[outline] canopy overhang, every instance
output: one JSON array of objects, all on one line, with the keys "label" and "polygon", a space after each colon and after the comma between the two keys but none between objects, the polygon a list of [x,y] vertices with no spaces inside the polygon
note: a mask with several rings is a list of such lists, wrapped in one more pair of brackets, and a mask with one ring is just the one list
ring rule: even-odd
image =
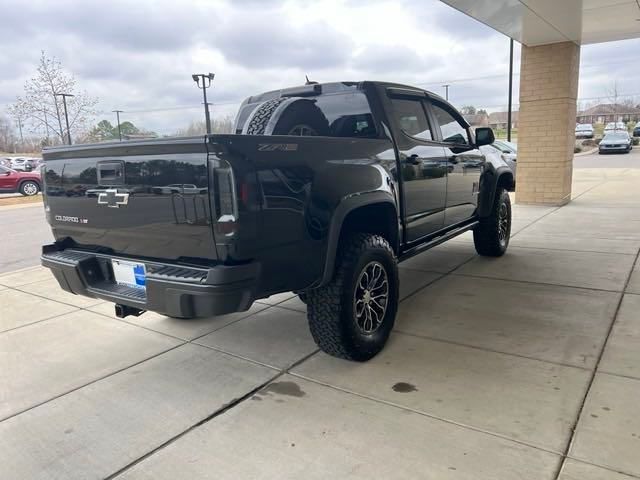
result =
[{"label": "canopy overhang", "polygon": [[527,46],[535,46],[570,41],[580,45],[636,38],[640,37],[640,0],[442,0],[443,2]]}]

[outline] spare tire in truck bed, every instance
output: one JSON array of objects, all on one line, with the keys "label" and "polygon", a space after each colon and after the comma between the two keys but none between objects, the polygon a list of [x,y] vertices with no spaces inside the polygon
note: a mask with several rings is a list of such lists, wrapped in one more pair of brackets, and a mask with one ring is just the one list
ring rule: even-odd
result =
[{"label": "spare tire in truck bed", "polygon": [[329,125],[328,121],[320,109],[311,100],[301,99],[280,98],[267,101],[258,106],[249,120],[246,130],[246,134],[253,135],[287,135],[310,136],[329,136]]}]

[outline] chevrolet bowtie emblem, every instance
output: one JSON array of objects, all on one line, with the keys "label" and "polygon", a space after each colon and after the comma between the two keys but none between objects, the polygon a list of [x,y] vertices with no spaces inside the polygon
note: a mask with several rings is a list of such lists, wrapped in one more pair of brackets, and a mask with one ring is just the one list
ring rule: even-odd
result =
[{"label": "chevrolet bowtie emblem", "polygon": [[118,208],[122,205],[128,205],[129,193],[118,193],[117,189],[108,189],[98,195],[98,205],[106,205],[111,208]]}]

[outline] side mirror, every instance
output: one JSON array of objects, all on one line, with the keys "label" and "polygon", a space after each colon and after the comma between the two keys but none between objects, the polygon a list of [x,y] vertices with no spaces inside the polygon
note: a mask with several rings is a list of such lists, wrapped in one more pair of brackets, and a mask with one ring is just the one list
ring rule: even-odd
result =
[{"label": "side mirror", "polygon": [[495,137],[492,129],[487,127],[479,127],[475,129],[476,141],[476,146],[490,145],[495,141]]}]

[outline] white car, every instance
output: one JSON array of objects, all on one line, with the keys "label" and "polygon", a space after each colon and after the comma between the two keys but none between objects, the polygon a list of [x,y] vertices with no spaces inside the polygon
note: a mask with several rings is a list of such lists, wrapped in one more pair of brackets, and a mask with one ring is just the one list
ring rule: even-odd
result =
[{"label": "white car", "polygon": [[594,136],[594,129],[592,125],[590,124],[577,124],[575,130],[575,137],[578,138],[593,138]]},{"label": "white car", "polygon": [[17,171],[30,171],[34,170],[38,166],[40,159],[25,157],[13,157],[11,160],[10,168]]},{"label": "white car", "polygon": [[610,122],[606,124],[604,131],[606,133],[614,132],[615,131],[622,130],[626,131],[627,130],[626,125],[622,122]]}]

